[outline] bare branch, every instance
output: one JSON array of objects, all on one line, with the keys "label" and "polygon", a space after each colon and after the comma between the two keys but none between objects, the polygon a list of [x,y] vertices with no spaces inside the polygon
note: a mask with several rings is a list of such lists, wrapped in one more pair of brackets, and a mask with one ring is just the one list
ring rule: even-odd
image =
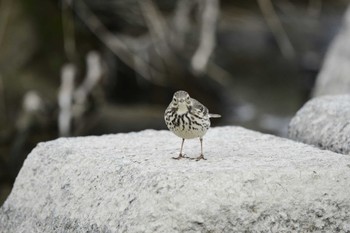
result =
[{"label": "bare branch", "polygon": [[140,7],[146,21],[150,34],[153,45],[157,53],[161,59],[161,64],[157,64],[162,66],[162,68],[166,73],[167,68],[170,67],[175,70],[177,65],[177,60],[174,55],[169,46],[168,41],[169,30],[165,22],[167,22],[163,16],[152,0],[139,0]]},{"label": "bare branch", "polygon": [[152,1],[153,0],[140,0],[139,3],[142,12],[144,16],[150,32],[153,36],[155,38],[160,42],[165,43],[167,39],[167,28],[165,24],[165,19]]},{"label": "bare branch", "polygon": [[178,49],[183,49],[185,42],[185,36],[188,31],[189,31],[190,27],[190,14],[195,2],[194,0],[179,0],[176,7],[173,22],[174,20],[174,28],[171,32],[173,33],[173,35],[170,39],[173,46]]},{"label": "bare branch", "polygon": [[76,71],[76,67],[72,64],[67,64],[65,65],[64,65],[61,71],[61,84],[58,96],[59,113],[58,120],[59,135],[62,136],[67,136],[70,134],[71,130],[72,110],[72,106],[74,86],[74,82]]},{"label": "bare branch", "polygon": [[74,93],[74,97],[75,103],[79,105],[83,105],[85,102],[89,94],[100,80],[101,80],[103,73],[102,63],[101,58],[98,52],[94,51],[90,51],[87,55],[86,60],[86,65],[87,69],[86,76],[82,84],[76,89]]},{"label": "bare branch", "polygon": [[[77,14],[92,32],[121,60],[127,65],[137,72],[141,76],[149,80],[152,80],[149,70],[151,70],[153,74],[157,74],[159,76],[163,76],[150,66],[129,48],[127,46],[117,35],[113,34],[107,29],[93,12],[86,5],[82,0],[78,0],[74,2],[79,6],[75,10]],[[142,65],[136,66],[135,63],[142,64]],[[148,69],[144,69],[145,66]],[[72,7],[72,3],[70,6]]]},{"label": "bare branch", "polygon": [[[215,45],[215,38],[216,24],[219,13],[219,4],[218,0],[203,0],[204,8],[202,15],[201,24],[200,43],[198,48],[193,57],[191,62],[192,68],[195,72],[199,73],[203,73],[206,69],[208,61],[214,49]],[[203,1],[198,1],[201,2]]]},{"label": "bare branch", "polygon": [[295,51],[282,25],[273,7],[271,0],[257,0],[261,10],[264,16],[266,21],[270,28],[284,57],[288,59],[293,59],[295,56]]}]

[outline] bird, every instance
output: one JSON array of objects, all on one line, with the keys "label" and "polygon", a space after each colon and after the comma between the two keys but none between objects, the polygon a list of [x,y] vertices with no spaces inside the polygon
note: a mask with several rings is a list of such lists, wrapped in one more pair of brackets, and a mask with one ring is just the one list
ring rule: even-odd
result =
[{"label": "bird", "polygon": [[187,139],[199,138],[201,147],[201,152],[199,156],[194,160],[198,161],[201,160],[205,160],[203,152],[203,137],[206,133],[210,126],[210,118],[218,118],[222,116],[218,114],[210,114],[208,108],[195,99],[190,97],[190,95],[186,91],[180,90],[174,93],[172,100],[169,105],[166,109],[164,115],[165,122],[169,130],[182,139],[181,147],[179,156],[172,158],[178,160],[184,158],[188,158],[182,154],[184,142]]}]

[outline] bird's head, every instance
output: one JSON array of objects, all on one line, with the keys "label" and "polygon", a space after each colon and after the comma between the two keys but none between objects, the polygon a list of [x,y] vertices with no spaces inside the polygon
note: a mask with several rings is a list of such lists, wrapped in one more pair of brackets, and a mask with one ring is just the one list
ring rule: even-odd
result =
[{"label": "bird's head", "polygon": [[179,109],[179,111],[188,111],[188,109],[192,104],[191,99],[188,93],[185,91],[180,90],[175,93],[172,100],[172,103],[174,107]]}]

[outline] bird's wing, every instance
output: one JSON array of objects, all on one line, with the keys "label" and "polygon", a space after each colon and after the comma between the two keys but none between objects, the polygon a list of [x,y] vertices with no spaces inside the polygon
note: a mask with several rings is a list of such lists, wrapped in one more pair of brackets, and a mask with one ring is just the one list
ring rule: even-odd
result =
[{"label": "bird's wing", "polygon": [[208,109],[202,104],[198,101],[192,98],[191,97],[192,105],[192,110],[196,112],[201,114],[206,115],[208,114]]}]

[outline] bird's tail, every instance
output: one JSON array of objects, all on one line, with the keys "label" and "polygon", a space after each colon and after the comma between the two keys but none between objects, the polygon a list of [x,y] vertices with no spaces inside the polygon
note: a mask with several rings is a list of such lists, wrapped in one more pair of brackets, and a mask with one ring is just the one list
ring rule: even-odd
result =
[{"label": "bird's tail", "polygon": [[209,114],[209,117],[212,118],[219,118],[222,116],[218,114]]}]

